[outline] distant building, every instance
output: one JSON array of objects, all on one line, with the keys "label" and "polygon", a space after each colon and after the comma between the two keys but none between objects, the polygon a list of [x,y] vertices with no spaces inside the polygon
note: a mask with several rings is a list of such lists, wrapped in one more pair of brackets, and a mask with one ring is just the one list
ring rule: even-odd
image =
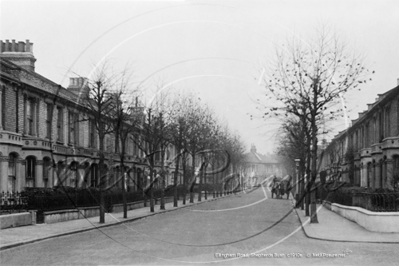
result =
[{"label": "distant building", "polygon": [[244,157],[245,165],[245,169],[244,174],[247,180],[248,185],[254,185],[258,184],[271,175],[275,175],[281,177],[285,174],[285,172],[281,164],[278,162],[276,157],[271,155],[264,155],[257,153],[256,147],[252,144],[250,152],[245,154]]},{"label": "distant building", "polygon": [[375,102],[368,105],[368,109],[361,113],[357,119],[352,121],[352,126],[336,135],[323,152],[320,161],[322,170],[326,170],[328,174],[341,171],[343,180],[358,186],[374,188],[383,188],[399,190],[399,78],[398,80],[398,86],[384,93],[378,95]]}]

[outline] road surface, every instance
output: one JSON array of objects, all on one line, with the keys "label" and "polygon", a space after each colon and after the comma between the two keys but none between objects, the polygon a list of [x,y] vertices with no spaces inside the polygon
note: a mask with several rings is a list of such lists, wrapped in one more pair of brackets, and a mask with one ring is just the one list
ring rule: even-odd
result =
[{"label": "road surface", "polygon": [[[145,264],[156,265],[351,265],[393,265],[397,263],[399,246],[395,244],[358,243],[334,242],[310,239],[305,236],[290,201],[285,199],[271,199],[269,191],[262,187],[251,192],[232,195],[218,200],[184,208],[119,225],[47,240],[2,251],[1,265],[141,265]],[[39,230],[41,226],[35,226]]]}]

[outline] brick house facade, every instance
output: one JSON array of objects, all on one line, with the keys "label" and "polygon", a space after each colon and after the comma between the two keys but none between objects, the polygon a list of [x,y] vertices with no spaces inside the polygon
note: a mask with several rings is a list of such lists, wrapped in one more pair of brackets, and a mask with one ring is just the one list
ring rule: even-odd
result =
[{"label": "brick house facade", "polygon": [[399,189],[399,79],[398,86],[382,94],[378,94],[378,97],[373,104],[368,104],[368,110],[360,113],[358,119],[352,121],[352,126],[338,134],[327,147],[324,151],[321,159],[322,168],[330,172],[340,170],[344,180],[358,186],[376,188]]},{"label": "brick house facade", "polygon": [[[98,137],[92,120],[82,119],[82,113],[87,112],[79,102],[79,92],[85,83],[85,78],[71,78],[69,87],[65,88],[45,78],[34,71],[35,60],[32,49],[33,43],[27,42],[0,42],[0,62],[1,66],[0,83],[0,191],[20,191],[27,187],[52,187],[61,184],[73,187],[95,187],[99,185],[99,179],[96,173],[99,160]],[[142,180],[145,166],[144,154],[129,139],[125,165],[131,169],[133,178],[127,181],[128,190],[136,190]],[[121,144],[115,143],[114,136],[108,135],[105,141],[106,152],[105,156],[109,177],[108,183],[113,183],[119,171],[119,155],[114,147]],[[174,147],[170,147],[168,152],[169,158],[173,158],[175,153]],[[170,164],[171,172],[167,177],[167,184],[173,175],[174,164]],[[60,176],[67,177],[60,181]],[[122,186],[120,181],[116,186]]]}]

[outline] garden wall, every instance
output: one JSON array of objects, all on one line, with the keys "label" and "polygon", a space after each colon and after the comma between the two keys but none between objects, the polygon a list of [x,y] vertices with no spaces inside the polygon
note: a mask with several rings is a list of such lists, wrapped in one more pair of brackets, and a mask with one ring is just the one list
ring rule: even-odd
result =
[{"label": "garden wall", "polygon": [[15,214],[1,215],[0,218],[0,229],[4,229],[14,227],[36,224],[36,214],[35,210],[30,212],[14,213]]},{"label": "garden wall", "polygon": [[375,212],[369,211],[359,207],[355,207],[342,205],[336,203],[332,203],[324,201],[324,206],[334,212],[360,225],[369,231],[389,233],[399,233],[399,212]]}]

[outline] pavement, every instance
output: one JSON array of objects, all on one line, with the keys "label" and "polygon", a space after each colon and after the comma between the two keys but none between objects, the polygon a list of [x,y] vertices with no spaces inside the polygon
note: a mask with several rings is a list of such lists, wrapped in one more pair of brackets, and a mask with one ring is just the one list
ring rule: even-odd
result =
[{"label": "pavement", "polygon": [[98,229],[136,220],[162,213],[168,212],[187,207],[223,198],[228,196],[213,198],[212,195],[208,195],[208,199],[205,201],[204,196],[199,203],[197,198],[195,198],[193,203],[189,203],[189,199],[188,197],[184,206],[181,199],[178,202],[178,207],[173,207],[173,202],[165,203],[165,210],[160,210],[160,205],[155,205],[154,212],[150,212],[149,205],[147,207],[131,210],[127,212],[127,218],[123,218],[123,212],[117,213],[105,213],[105,223],[99,223],[99,216],[83,219],[73,220],[50,224],[39,224],[3,229],[0,230],[0,250],[3,250],[15,247],[40,241],[52,238]]},{"label": "pavement", "polygon": [[317,213],[318,223],[310,223],[310,217],[305,215],[305,211],[299,208],[295,210],[303,229],[305,235],[309,238],[321,240],[343,242],[352,242],[375,243],[395,243],[399,244],[399,233],[383,233],[368,231],[363,227],[352,221],[351,221],[328,209],[321,204],[318,204],[317,209]]},{"label": "pavement", "polygon": [[[123,213],[106,213],[105,219],[105,223],[99,224],[99,217],[94,217],[51,224],[39,224],[14,228],[2,229],[0,232],[0,250],[3,250],[51,238],[68,235],[101,228],[123,223],[128,221],[132,221],[150,216],[175,210],[227,197],[226,196],[217,198],[210,197],[206,200],[199,202],[195,198],[194,203],[189,203],[182,205],[181,199],[178,203],[178,207],[173,207],[173,202],[165,204],[165,210],[160,210],[159,205],[155,205],[155,212],[151,213],[148,207],[128,211],[127,218],[123,218]],[[386,233],[370,232],[357,224],[344,218],[320,205],[318,207],[318,219],[319,223],[310,223],[310,218],[305,216],[303,210],[299,209],[294,209],[302,226],[303,231],[308,238],[330,241],[349,242],[388,243],[399,243],[399,233]]]}]

